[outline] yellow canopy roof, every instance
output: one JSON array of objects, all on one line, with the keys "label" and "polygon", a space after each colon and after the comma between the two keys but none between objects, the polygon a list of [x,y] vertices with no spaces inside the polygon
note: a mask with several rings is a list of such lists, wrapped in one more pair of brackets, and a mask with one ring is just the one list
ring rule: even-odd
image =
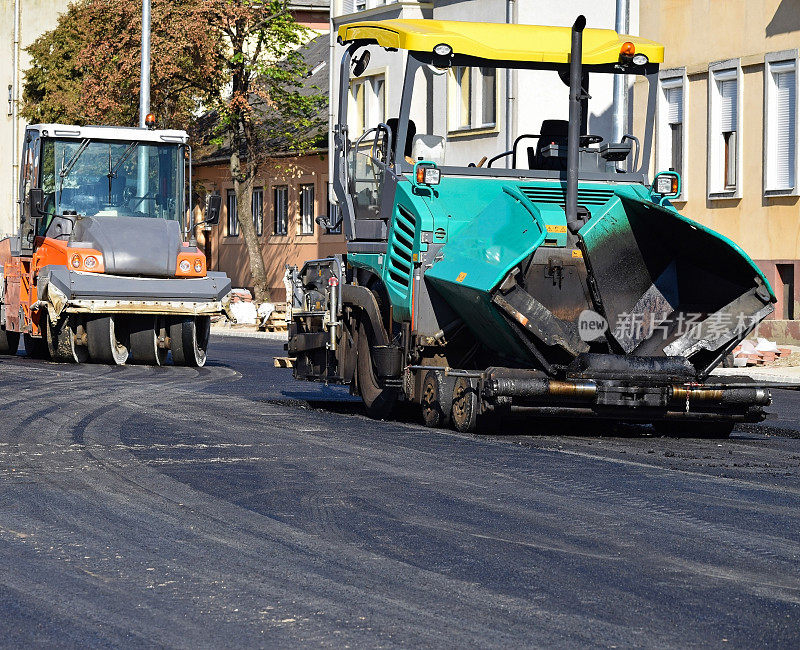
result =
[{"label": "yellow canopy roof", "polygon": [[[444,43],[450,46],[454,53],[493,60],[557,63],[568,63],[571,41],[571,28],[565,27],[412,19],[398,19],[372,22],[359,22],[342,25],[337,32],[343,42],[358,40],[372,40],[382,47],[427,52],[431,52],[436,45]],[[587,65],[617,63],[623,42],[634,43],[637,53],[645,54],[652,63],[663,63],[663,45],[643,38],[617,34],[614,30],[586,28],[583,35],[583,63]]]}]

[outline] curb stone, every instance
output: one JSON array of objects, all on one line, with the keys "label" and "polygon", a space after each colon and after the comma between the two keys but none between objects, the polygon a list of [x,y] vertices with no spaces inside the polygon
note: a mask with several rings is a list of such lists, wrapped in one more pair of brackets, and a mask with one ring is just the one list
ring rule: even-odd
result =
[{"label": "curb stone", "polygon": [[262,339],[278,341],[287,341],[287,332],[270,332],[258,331],[254,329],[239,329],[216,327],[212,326],[210,331],[211,335],[227,337],[236,337]]}]

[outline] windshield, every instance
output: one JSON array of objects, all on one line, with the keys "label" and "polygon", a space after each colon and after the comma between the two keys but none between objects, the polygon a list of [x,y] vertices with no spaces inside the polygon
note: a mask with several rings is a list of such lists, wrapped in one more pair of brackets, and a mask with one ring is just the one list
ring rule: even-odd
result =
[{"label": "windshield", "polygon": [[183,161],[181,145],[92,140],[68,140],[48,139],[43,142],[41,186],[45,195],[44,207],[50,218],[54,215],[116,216],[158,218],[181,221],[183,184]]}]

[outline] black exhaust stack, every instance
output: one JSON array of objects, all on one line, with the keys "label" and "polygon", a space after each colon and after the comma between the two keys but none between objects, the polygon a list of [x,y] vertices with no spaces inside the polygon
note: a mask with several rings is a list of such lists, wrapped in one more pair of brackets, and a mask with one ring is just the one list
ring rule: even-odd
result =
[{"label": "black exhaust stack", "polygon": [[582,68],[582,38],[586,23],[586,18],[581,14],[576,20],[572,28],[569,79],[569,114],[567,160],[566,219],[569,229],[575,234],[583,224],[582,220],[578,214],[578,184],[579,162],[579,148],[582,125],[582,108],[583,94],[582,81],[583,77]]}]

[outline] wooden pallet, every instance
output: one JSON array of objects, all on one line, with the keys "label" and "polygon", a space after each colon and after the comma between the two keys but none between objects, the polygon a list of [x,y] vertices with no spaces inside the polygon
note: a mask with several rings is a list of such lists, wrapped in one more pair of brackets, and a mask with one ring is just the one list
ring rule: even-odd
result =
[{"label": "wooden pallet", "polygon": [[286,331],[287,327],[286,320],[286,303],[276,303],[276,307],[268,319],[264,328],[266,331],[273,332],[279,332]]}]

